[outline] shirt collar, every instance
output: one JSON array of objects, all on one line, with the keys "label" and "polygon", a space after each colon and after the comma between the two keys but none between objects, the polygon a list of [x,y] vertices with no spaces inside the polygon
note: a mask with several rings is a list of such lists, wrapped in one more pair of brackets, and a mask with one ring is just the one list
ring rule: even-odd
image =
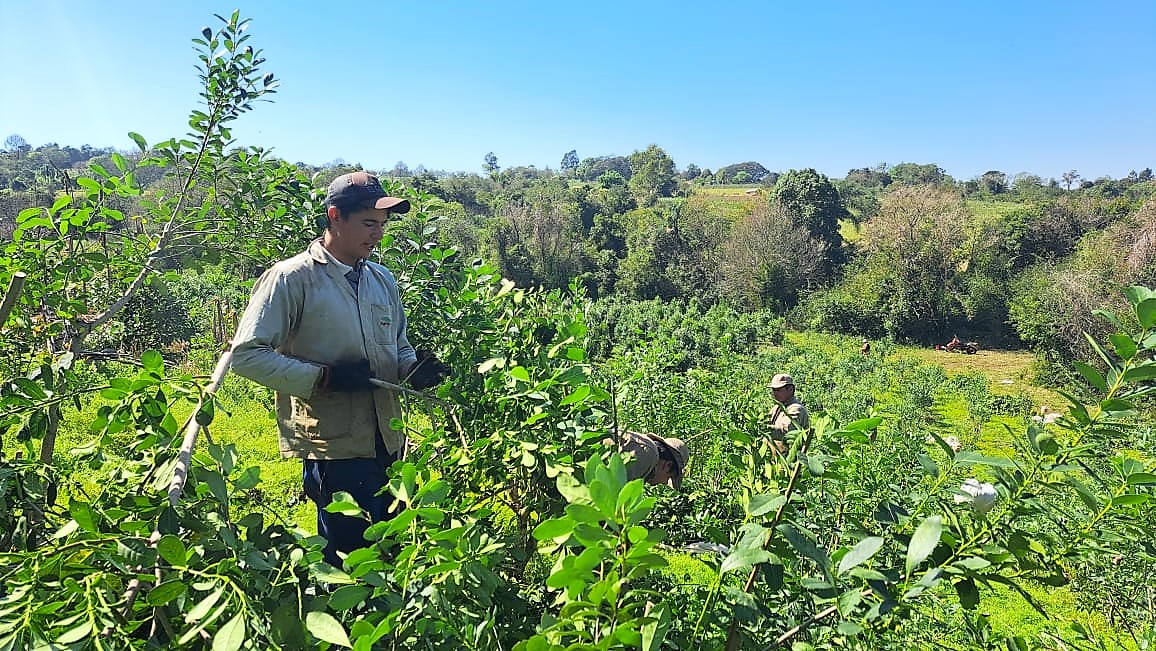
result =
[{"label": "shirt collar", "polygon": [[[319,241],[317,247],[320,251],[326,263],[335,265],[335,267],[343,276],[347,274],[355,268],[342,262],[333,256]],[[357,268],[359,269],[363,266],[364,262],[362,259],[357,262]]]}]

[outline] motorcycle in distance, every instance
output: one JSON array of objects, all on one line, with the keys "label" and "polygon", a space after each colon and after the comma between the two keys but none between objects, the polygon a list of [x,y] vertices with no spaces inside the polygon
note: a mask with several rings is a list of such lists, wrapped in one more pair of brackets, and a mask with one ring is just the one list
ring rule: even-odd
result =
[{"label": "motorcycle in distance", "polygon": [[947,352],[951,352],[967,354],[976,354],[979,349],[979,343],[973,341],[965,342],[961,342],[957,336],[953,336],[949,342],[943,346],[936,346],[936,349],[943,350]]}]

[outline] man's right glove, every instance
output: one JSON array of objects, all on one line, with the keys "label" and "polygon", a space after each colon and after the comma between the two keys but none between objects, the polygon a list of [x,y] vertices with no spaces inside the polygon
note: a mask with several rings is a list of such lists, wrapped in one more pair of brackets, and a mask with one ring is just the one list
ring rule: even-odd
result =
[{"label": "man's right glove", "polygon": [[411,369],[407,378],[409,385],[418,390],[424,390],[438,385],[452,373],[452,369],[438,360],[432,352],[420,348],[417,352],[417,360]]},{"label": "man's right glove", "polygon": [[324,367],[321,378],[318,384],[319,388],[323,390],[337,392],[353,392],[374,390],[375,386],[369,381],[373,376],[369,360],[361,359],[362,360],[340,362]]}]

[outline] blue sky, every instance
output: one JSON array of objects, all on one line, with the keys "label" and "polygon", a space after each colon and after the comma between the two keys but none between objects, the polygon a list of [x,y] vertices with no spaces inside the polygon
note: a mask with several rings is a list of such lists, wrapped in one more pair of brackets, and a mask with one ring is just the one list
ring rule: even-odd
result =
[{"label": "blue sky", "polygon": [[131,147],[130,130],[153,142],[183,134],[198,93],[192,37],[237,7],[253,21],[249,33],[282,84],[277,95],[237,121],[234,134],[242,144],[266,146],[285,159],[320,164],[339,159],[374,169],[391,169],[396,162],[438,170],[480,172],[485,153],[493,151],[502,167],[522,165],[557,168],[564,153],[574,148],[580,156],[625,155],[658,143],[682,169],[690,162],[707,169],[754,159],[773,171],[809,167],[839,178],[851,168],[904,162],[937,163],[958,179],[973,178],[990,169],[1055,177],[1073,168],[1089,179],[1156,166],[1156,2],[808,2],[456,1],[334,3],[125,1],[111,2],[0,0],[0,139],[15,132],[31,143]]}]

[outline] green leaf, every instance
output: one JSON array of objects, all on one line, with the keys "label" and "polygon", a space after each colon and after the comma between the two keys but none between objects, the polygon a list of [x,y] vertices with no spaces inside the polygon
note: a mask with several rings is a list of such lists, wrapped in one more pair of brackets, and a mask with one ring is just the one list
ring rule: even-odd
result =
[{"label": "green leaf", "polygon": [[53,539],[61,539],[67,537],[79,529],[79,525],[76,520],[70,520],[59,528],[53,535]]},{"label": "green leaf", "polygon": [[352,648],[348,635],[338,620],[327,613],[318,611],[313,611],[306,614],[306,626],[309,632],[320,640],[348,648]]},{"label": "green leaf", "polygon": [[203,427],[209,426],[213,421],[215,414],[215,401],[210,397],[202,402],[195,415],[195,419],[198,424]]},{"label": "green leaf", "polygon": [[171,579],[157,585],[148,592],[146,599],[147,603],[152,606],[162,606],[172,601],[186,592],[188,588],[187,584],[181,579]]},{"label": "green leaf", "polygon": [[1083,333],[1083,334],[1087,343],[1097,354],[1104,362],[1109,369],[1115,369],[1115,365],[1107,353],[1099,343],[1086,332]]},{"label": "green leaf", "polygon": [[[1145,301],[1154,298],[1154,292],[1145,286],[1135,285],[1124,288],[1122,292],[1133,307],[1138,306]],[[1143,327],[1152,327],[1147,325]]]},{"label": "green leaf", "polygon": [[851,621],[842,621],[837,625],[836,629],[841,635],[851,637],[859,634],[864,630],[861,626]]},{"label": "green leaf", "polygon": [[187,557],[187,552],[182,542],[174,535],[169,534],[161,537],[156,546],[158,554],[167,562],[171,565],[177,567],[181,567],[185,565]]},{"label": "green leaf", "polygon": [[1121,399],[1109,399],[1101,402],[1100,405],[1101,409],[1106,412],[1127,412],[1134,411],[1135,407],[1131,402]]},{"label": "green leaf", "polygon": [[1143,504],[1148,501],[1150,496],[1146,494],[1125,494],[1113,498],[1111,503],[1115,506],[1120,505],[1134,505]]},{"label": "green leaf", "polygon": [[582,385],[575,390],[560,401],[559,405],[563,406],[583,402],[591,393],[591,387],[588,385]]},{"label": "green leaf", "polygon": [[252,488],[259,484],[261,469],[259,466],[251,466],[243,471],[240,475],[234,482],[234,487],[238,490],[247,490]]},{"label": "green leaf", "polygon": [[925,473],[926,473],[933,479],[939,477],[939,470],[937,464],[925,453],[920,453],[916,456]]},{"label": "green leaf", "polygon": [[73,500],[69,505],[69,513],[82,529],[89,532],[97,532],[97,528],[96,515],[89,504],[80,500]]},{"label": "green leaf", "polygon": [[670,628],[672,623],[671,609],[665,603],[661,603],[648,614],[651,621],[642,624],[640,631],[642,638],[641,647],[642,651],[659,651],[667,632]]},{"label": "green leaf", "polygon": [[563,517],[544,521],[533,529],[533,536],[539,541],[556,539],[560,537],[569,535],[573,530],[575,525],[575,521],[569,517]]},{"label": "green leaf", "polygon": [[879,426],[883,420],[882,417],[878,416],[855,421],[844,426],[844,429],[860,431],[867,431],[872,430]]},{"label": "green leaf", "polygon": [[158,351],[150,349],[144,352],[141,357],[142,364],[145,370],[158,374],[163,374],[164,359]]},{"label": "green leaf", "polygon": [[1131,486],[1135,485],[1156,484],[1156,474],[1144,472],[1131,473],[1127,478],[1127,484]]},{"label": "green leaf", "polygon": [[1124,381],[1134,382],[1147,381],[1156,379],[1156,364],[1149,361],[1129,369],[1124,373],[1123,378]]},{"label": "green leaf", "polygon": [[758,517],[779,509],[781,505],[786,502],[786,496],[775,494],[761,494],[752,497],[748,506],[748,514],[752,517]]},{"label": "green leaf", "polygon": [[76,179],[77,184],[92,194],[99,194],[102,190],[102,186],[98,182],[91,178],[81,176]]},{"label": "green leaf", "polygon": [[332,500],[324,509],[330,513],[339,513],[347,516],[358,517],[362,514],[362,510],[358,505],[352,495],[347,492],[341,491],[333,493]]},{"label": "green leaf", "polygon": [[216,633],[213,638],[212,651],[236,651],[240,649],[245,640],[246,627],[244,617],[244,613],[240,612],[222,626]]},{"label": "green leaf", "polygon": [[974,580],[970,578],[965,578],[955,583],[954,585],[962,607],[969,610],[973,610],[977,608],[980,602],[980,594]]},{"label": "green leaf", "polygon": [[986,559],[975,556],[968,556],[955,562],[954,565],[973,571],[983,569],[990,566],[992,564]]},{"label": "green leaf", "polygon": [[129,132],[128,135],[136,144],[142,153],[146,152],[148,149],[147,142],[140,134],[133,132]]},{"label": "green leaf", "polygon": [[479,365],[477,370],[479,374],[484,374],[496,367],[501,369],[505,364],[505,357],[493,357],[486,360]]},{"label": "green leaf", "polygon": [[831,562],[825,551],[821,549],[808,537],[790,524],[781,524],[776,528],[796,550],[806,557],[816,562],[824,574],[830,576]]},{"label": "green leaf", "polygon": [[751,567],[756,564],[768,561],[774,558],[772,554],[764,549],[754,548],[743,548],[732,551],[723,561],[719,570],[720,574],[724,574],[733,570]]},{"label": "green leaf", "polygon": [[1082,362],[1077,361],[1072,363],[1076,368],[1093,387],[1102,392],[1107,392],[1108,388],[1102,375],[1098,370],[1091,366]]},{"label": "green leaf", "polygon": [[1116,353],[1125,361],[1132,359],[1135,355],[1138,349],[1136,344],[1129,336],[1122,334],[1116,333],[1108,336],[1109,341],[1112,343]]},{"label": "green leaf", "polygon": [[87,620],[60,635],[56,640],[56,644],[69,645],[78,642],[89,636],[93,630],[91,621]]},{"label": "green leaf", "polygon": [[603,514],[597,509],[586,504],[576,503],[565,506],[566,515],[576,523],[599,524],[604,520]]},{"label": "green leaf", "polygon": [[191,609],[185,613],[184,619],[186,623],[194,623],[200,620],[206,616],[224,593],[224,585],[218,587],[199,602]]},{"label": "green leaf", "polygon": [[329,608],[336,611],[342,611],[349,610],[366,599],[373,592],[370,587],[362,585],[347,585],[336,590],[329,596],[328,603]]},{"label": "green leaf", "polygon": [[989,457],[977,452],[969,451],[957,453],[955,459],[958,463],[965,464],[973,464],[1004,468],[1016,468],[1017,466],[1013,460],[1005,457]]},{"label": "green leaf", "polygon": [[1066,478],[1067,483],[1073,487],[1080,498],[1090,510],[1095,511],[1100,509],[1100,499],[1090,489],[1079,480],[1070,476]]},{"label": "green leaf", "polygon": [[1147,298],[1134,307],[1139,324],[1145,329],[1151,329],[1156,327],[1156,298]]},{"label": "green leaf", "polygon": [[942,516],[935,515],[927,518],[921,523],[914,533],[908,546],[905,569],[907,575],[911,575],[914,569],[918,567],[932,552],[938,544],[942,530]]},{"label": "green leaf", "polygon": [[855,545],[840,559],[837,570],[837,574],[841,574],[865,562],[871,558],[880,550],[884,543],[883,537],[872,536],[863,539]]}]

